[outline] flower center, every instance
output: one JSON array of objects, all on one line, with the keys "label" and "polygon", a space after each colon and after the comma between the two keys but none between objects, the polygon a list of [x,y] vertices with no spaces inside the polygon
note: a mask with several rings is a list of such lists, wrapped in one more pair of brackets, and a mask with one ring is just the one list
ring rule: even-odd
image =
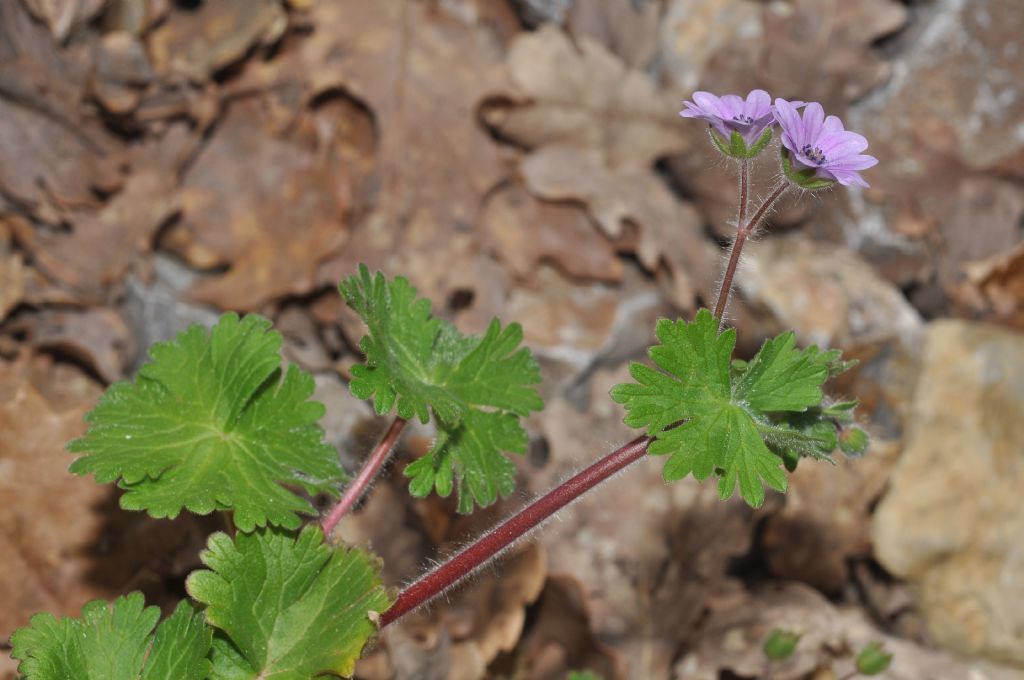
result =
[{"label": "flower center", "polygon": [[813,147],[809,144],[805,144],[801,150],[802,154],[808,159],[817,165],[820,166],[826,163],[827,159],[823,152],[818,147]]},{"label": "flower center", "polygon": [[753,117],[743,114],[738,114],[734,116],[732,121],[747,125],[753,124]]}]

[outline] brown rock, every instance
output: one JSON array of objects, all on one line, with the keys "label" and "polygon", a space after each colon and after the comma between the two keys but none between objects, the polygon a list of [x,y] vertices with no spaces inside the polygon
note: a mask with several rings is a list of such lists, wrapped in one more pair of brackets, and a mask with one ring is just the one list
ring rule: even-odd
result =
[{"label": "brown rock", "polygon": [[749,303],[769,308],[781,330],[795,330],[801,344],[845,348],[895,339],[909,345],[914,345],[923,323],[919,315],[895,286],[879,277],[872,267],[855,253],[837,245],[812,241],[796,236],[767,238],[747,245],[741,270],[737,277],[738,287]]},{"label": "brown rock", "polygon": [[891,488],[876,513],[873,532],[878,559],[891,572],[914,583],[929,630],[937,642],[961,654],[973,655],[1024,670],[1024,646],[1021,602],[1024,598],[1024,568],[1017,552],[1024,529],[1024,517],[1019,500],[1024,477],[1024,426],[1019,416],[1024,406],[1024,343],[1019,336],[993,327],[956,321],[939,321],[929,325],[922,350],[922,367],[912,407],[912,416],[905,451],[894,471]]},{"label": "brown rock", "polygon": [[[674,677],[680,680],[716,680],[728,674],[744,677],[761,677],[776,680],[802,680],[806,678],[843,678],[856,676],[853,660],[858,651],[870,641],[881,641],[894,658],[883,677],[898,680],[967,680],[983,676],[945,653],[928,650],[910,642],[880,632],[859,610],[837,608],[814,590],[799,584],[783,584],[764,587],[751,593],[736,591],[710,603],[708,614],[686,655],[676,664]],[[796,650],[788,660],[770,663],[762,651],[763,642],[775,628],[801,634]]]}]

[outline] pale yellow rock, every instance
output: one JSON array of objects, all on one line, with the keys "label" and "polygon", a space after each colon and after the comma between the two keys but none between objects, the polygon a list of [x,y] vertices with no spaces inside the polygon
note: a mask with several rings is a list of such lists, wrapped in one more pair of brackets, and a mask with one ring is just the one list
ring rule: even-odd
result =
[{"label": "pale yellow rock", "polygon": [[912,406],[906,448],[893,474],[891,488],[874,517],[873,536],[877,557],[890,572],[913,583],[930,631],[936,642],[954,651],[1013,668],[1024,678],[1024,475],[1024,336],[991,326],[946,320],[928,325],[922,348],[922,366]]}]

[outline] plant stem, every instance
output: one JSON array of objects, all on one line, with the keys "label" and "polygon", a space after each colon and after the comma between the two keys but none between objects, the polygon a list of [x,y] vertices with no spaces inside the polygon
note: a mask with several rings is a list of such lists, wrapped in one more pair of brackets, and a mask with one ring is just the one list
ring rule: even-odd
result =
[{"label": "plant stem", "polygon": [[[714,313],[715,318],[719,320],[720,329],[723,322],[724,313],[732,288],[733,281],[743,247],[747,238],[755,231],[770,209],[789,188],[789,183],[784,181],[779,183],[757,209],[748,221],[741,219],[737,226],[737,233],[731,248],[728,262],[719,293]],[[744,214],[745,210],[743,206],[745,199],[744,192],[745,182],[741,177],[741,184],[740,215]]]},{"label": "plant stem", "polygon": [[396,416],[385,434],[375,447],[355,478],[345,490],[341,498],[323,519],[321,525],[325,536],[329,536],[342,517],[356,504],[379,471],[389,457],[407,422],[406,419]]},{"label": "plant stem", "polygon": [[644,456],[653,438],[646,436],[640,436],[612,452],[561,484],[482,536],[474,542],[400,592],[393,606],[381,615],[380,627],[387,626],[416,608],[426,603],[461,580],[549,518],[556,512],[595,486]]},{"label": "plant stem", "polygon": [[738,231],[746,220],[749,198],[749,159],[744,158],[739,160],[739,199],[737,225]]}]

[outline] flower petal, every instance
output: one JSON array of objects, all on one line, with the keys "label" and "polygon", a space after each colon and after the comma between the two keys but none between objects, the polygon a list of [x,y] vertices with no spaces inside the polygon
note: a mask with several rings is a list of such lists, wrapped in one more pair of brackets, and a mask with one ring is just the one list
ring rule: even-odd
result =
[{"label": "flower petal", "polygon": [[831,170],[848,171],[860,171],[874,166],[878,164],[878,159],[872,156],[863,154],[849,156],[839,159],[833,164],[829,164],[828,168]]},{"label": "flower petal", "polygon": [[824,133],[818,138],[816,145],[830,161],[838,161],[843,158],[860,153],[868,147],[868,141],[858,133],[847,131],[842,132]]},{"label": "flower petal", "polygon": [[703,91],[698,91],[693,94],[693,99],[696,104],[706,114],[721,117],[723,116],[722,110],[721,99],[713,94]]},{"label": "flower petal", "polygon": [[[844,169],[828,168],[827,173],[833,176],[836,181],[845,186],[857,186],[865,188],[871,187],[861,176],[857,171]],[[824,171],[822,168],[819,172]]]},{"label": "flower petal", "polygon": [[783,141],[788,137],[793,146],[786,145],[788,149],[795,150],[804,143],[804,128],[798,112],[789,102],[780,98],[776,98],[773,112],[783,131]]},{"label": "flower petal", "polygon": [[760,89],[756,89],[748,93],[743,109],[744,114],[755,120],[771,115],[771,100],[770,95],[765,91]]},{"label": "flower petal", "polygon": [[803,126],[806,133],[806,138],[804,142],[820,148],[818,139],[822,132],[824,117],[823,107],[818,102],[814,102],[807,104],[803,114]]}]

